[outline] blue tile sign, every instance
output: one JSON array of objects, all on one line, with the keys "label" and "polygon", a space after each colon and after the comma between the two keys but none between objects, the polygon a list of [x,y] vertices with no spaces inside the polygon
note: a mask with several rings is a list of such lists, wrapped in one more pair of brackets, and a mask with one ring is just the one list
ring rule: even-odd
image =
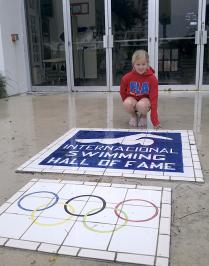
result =
[{"label": "blue tile sign", "polygon": [[171,172],[183,172],[182,142],[180,133],[162,132],[143,132],[92,130],[80,130],[72,136],[46,158],[38,164],[41,165],[60,166],[73,167],[98,168],[118,169],[123,170],[127,169],[132,170]]}]

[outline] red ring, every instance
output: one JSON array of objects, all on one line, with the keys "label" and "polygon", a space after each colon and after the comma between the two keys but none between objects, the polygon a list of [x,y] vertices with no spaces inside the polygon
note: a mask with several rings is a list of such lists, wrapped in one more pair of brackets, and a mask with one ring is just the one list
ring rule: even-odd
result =
[{"label": "red ring", "polygon": [[[114,211],[116,215],[117,216],[122,219],[130,222],[144,222],[152,220],[153,218],[157,216],[159,211],[157,206],[153,203],[149,201],[141,199],[127,199],[129,200],[125,200],[117,204],[114,210]],[[155,208],[155,212],[154,215],[153,215],[149,218],[142,220],[132,220],[126,219],[120,216],[117,212],[118,207],[122,204],[126,202],[128,202],[129,201],[141,201],[146,202],[150,204]]]}]

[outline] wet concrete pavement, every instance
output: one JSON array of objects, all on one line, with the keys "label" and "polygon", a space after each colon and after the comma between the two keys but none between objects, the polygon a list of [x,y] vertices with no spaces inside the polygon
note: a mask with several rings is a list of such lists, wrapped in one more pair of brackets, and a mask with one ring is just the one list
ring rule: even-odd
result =
[{"label": "wet concrete pavement", "polygon": [[[128,116],[123,109],[118,93],[76,93],[72,94],[30,95],[22,95],[0,100],[0,181],[0,206],[33,177],[39,178],[41,174],[18,174],[14,172],[16,168],[70,129],[74,127],[103,128],[128,128]],[[171,187],[173,192],[172,199],[172,216],[170,262],[170,266],[189,266],[193,265],[202,266],[209,265],[209,165],[209,92],[161,92],[159,98],[159,115],[163,129],[193,129],[195,134],[197,144],[205,182],[204,184],[198,184],[182,182],[175,182],[128,179],[112,177],[74,176],[45,174],[42,178],[60,178],[76,180],[94,181],[99,179],[105,182],[114,182]],[[23,266],[30,265],[57,265],[86,265],[114,265],[113,263],[109,263],[63,256],[57,256],[36,252],[6,248],[0,248],[0,265],[19,265]]]}]

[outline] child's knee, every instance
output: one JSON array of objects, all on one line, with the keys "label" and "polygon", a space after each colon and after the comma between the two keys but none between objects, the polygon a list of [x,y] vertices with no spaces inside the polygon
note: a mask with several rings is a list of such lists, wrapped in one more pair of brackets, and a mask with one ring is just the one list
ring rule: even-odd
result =
[{"label": "child's knee", "polygon": [[150,102],[147,98],[146,100],[142,100],[137,103],[136,107],[137,111],[143,114],[145,114],[149,112],[150,108]]},{"label": "child's knee", "polygon": [[130,110],[131,111],[135,109],[137,101],[136,100],[129,97],[125,99],[123,103],[124,106],[126,110]]}]

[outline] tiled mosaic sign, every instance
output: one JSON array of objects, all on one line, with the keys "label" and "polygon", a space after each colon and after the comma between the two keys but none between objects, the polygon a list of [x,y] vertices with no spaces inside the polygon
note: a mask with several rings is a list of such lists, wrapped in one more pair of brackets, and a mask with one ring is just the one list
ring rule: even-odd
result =
[{"label": "tiled mosaic sign", "polygon": [[130,130],[120,129],[122,130],[94,129],[73,129],[64,135],[17,169],[20,172],[45,172],[99,175],[120,176],[140,178],[190,181],[203,182],[203,177],[193,132],[185,130],[181,131],[150,131]]},{"label": "tiled mosaic sign", "polygon": [[0,208],[0,246],[19,248],[59,254],[127,263],[134,263],[138,265],[168,265],[169,261],[170,233],[171,207],[171,189],[167,188],[122,184],[101,183],[57,180],[37,179],[33,179],[27,184],[4,204]]}]

